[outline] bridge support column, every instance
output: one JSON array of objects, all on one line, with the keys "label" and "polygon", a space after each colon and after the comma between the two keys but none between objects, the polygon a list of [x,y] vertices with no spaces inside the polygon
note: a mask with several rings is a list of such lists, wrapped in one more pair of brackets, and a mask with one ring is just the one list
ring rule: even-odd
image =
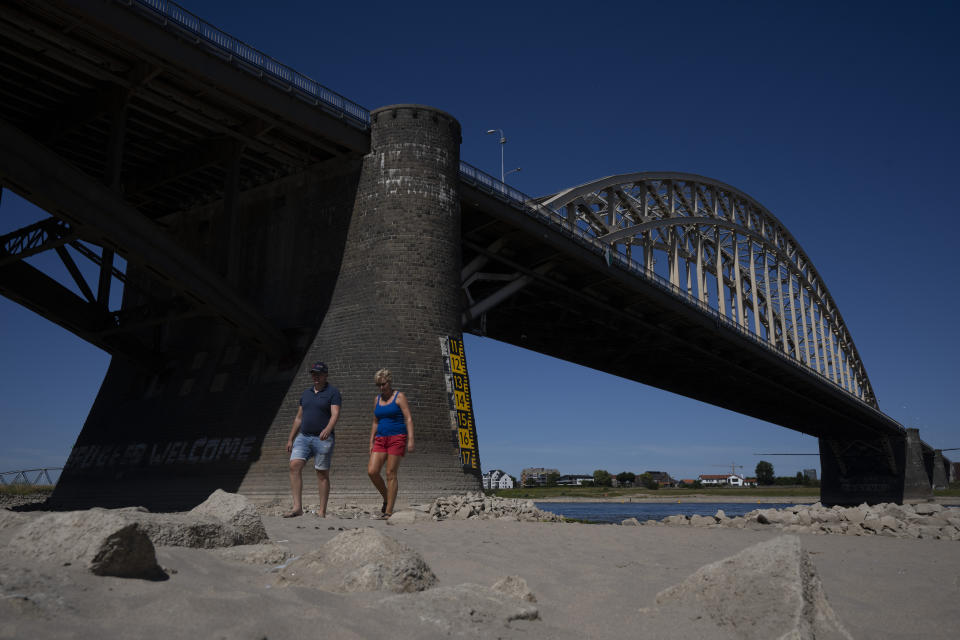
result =
[{"label": "bridge support column", "polygon": [[924,462],[918,429],[907,429],[906,438],[879,437],[867,440],[833,440],[821,438],[819,442],[821,465],[821,502],[826,505],[856,505],[860,504],[897,503],[924,500],[932,495],[930,479]]},{"label": "bridge support column", "polygon": [[948,487],[947,468],[941,449],[935,449],[933,455],[933,468],[932,479],[933,489],[945,489]]},{"label": "bridge support column", "polygon": [[[394,386],[408,396],[415,428],[415,452],[404,459],[400,472],[400,501],[430,499],[444,494],[480,489],[479,477],[463,472],[451,425],[439,336],[459,334],[462,304],[460,284],[459,123],[446,113],[419,105],[394,105],[375,110],[371,115],[371,151],[364,159],[344,253],[330,306],[300,368],[304,371],[310,361],[321,360],[328,364],[330,382],[340,389],[343,399],[331,469],[331,500],[381,500],[366,474],[375,389],[374,373],[384,366],[393,372]],[[278,418],[268,439],[280,451],[291,427],[289,415]],[[282,405],[295,410],[300,393],[308,385],[294,385]],[[257,487],[241,487],[241,492],[256,494]]]},{"label": "bridge support column", "polygon": [[919,435],[919,428],[907,428],[905,447],[904,496],[904,501],[908,502],[925,500],[932,496],[932,470],[924,459],[923,451]]}]

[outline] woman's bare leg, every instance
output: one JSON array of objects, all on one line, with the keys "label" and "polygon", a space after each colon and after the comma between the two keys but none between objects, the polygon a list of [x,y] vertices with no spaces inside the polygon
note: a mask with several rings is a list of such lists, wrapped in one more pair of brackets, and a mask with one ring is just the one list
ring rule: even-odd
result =
[{"label": "woman's bare leg", "polygon": [[398,491],[398,470],[402,456],[388,455],[386,463],[386,487],[387,491],[385,497],[387,502],[386,509],[386,514],[392,514],[394,509],[395,502]]}]

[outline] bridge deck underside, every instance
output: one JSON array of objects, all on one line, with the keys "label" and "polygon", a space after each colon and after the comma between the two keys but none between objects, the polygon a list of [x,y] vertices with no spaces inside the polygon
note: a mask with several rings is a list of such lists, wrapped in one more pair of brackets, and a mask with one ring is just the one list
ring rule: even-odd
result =
[{"label": "bridge deck underside", "polygon": [[[562,236],[485,193],[464,185],[462,191],[464,265],[482,254],[489,259],[482,272],[532,276],[532,282],[464,328],[504,342],[640,382],[822,438],[846,439],[901,434],[889,419],[754,342],[739,335],[639,277],[606,265],[603,257],[583,249]],[[478,299],[504,285],[501,279],[477,279],[470,285],[471,298]]]},{"label": "bridge deck underside", "polygon": [[[295,91],[269,83],[261,75],[168,22],[153,19],[143,6],[84,0],[49,2],[19,0],[0,4],[0,127],[6,132],[0,156],[0,186],[12,190],[62,221],[44,243],[22,254],[0,248],[0,292],[111,353],[143,365],[153,365],[155,347],[135,335],[138,328],[185,317],[225,315],[237,310],[215,305],[175,272],[179,255],[131,239],[172,236],[188,228],[197,241],[183,250],[217,278],[216,291],[241,291],[237,251],[226,251],[237,237],[236,207],[242,194],[308,170],[320,176],[326,166],[334,173],[369,149],[369,133],[317,107]],[[114,251],[147,278],[125,280],[124,317],[112,318],[108,295],[76,295],[23,259],[34,253],[55,249],[66,263],[68,246],[102,266],[100,287],[108,292]],[[92,202],[116,199],[115,207],[84,207],[58,187],[68,184]],[[22,159],[44,155],[57,159],[43,166],[49,173],[42,181]],[[271,333],[274,351],[278,349],[275,329],[267,326],[257,340]]]},{"label": "bridge deck underside", "polygon": [[[0,117],[34,138],[92,177],[109,182],[113,169],[126,201],[152,219],[222,198],[233,161],[238,163],[240,191],[366,146],[366,134],[340,123],[341,135],[332,135],[322,113],[303,103],[295,114],[289,111],[294,98],[229,64],[210,51],[185,43],[185,39],[124,8],[107,6],[97,12],[87,11],[82,2],[59,6],[53,3],[5,2],[0,10]],[[248,85],[261,90],[241,95],[236,91]],[[116,27],[123,27],[125,38],[117,37]],[[265,96],[270,100],[258,104],[256,99]]]}]

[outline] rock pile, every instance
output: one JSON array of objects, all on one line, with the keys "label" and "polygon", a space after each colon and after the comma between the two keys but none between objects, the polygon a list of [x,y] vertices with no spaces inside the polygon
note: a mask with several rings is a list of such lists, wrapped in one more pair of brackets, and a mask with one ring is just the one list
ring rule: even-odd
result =
[{"label": "rock pile", "polygon": [[[950,508],[934,503],[908,504],[900,505],[889,503],[874,505],[863,504],[856,507],[825,507],[819,503],[809,505],[797,505],[781,509],[771,508],[754,510],[743,516],[728,518],[721,509],[713,516],[670,516],[658,522],[650,520],[643,524],[701,526],[721,526],[741,528],[763,525],[775,526],[791,533],[834,534],[859,536],[870,535],[880,535],[901,538],[928,538],[950,540],[960,540],[960,508]],[[621,523],[635,526],[641,524],[632,518]]]},{"label": "rock pile", "polygon": [[471,492],[464,495],[454,495],[437,498],[426,511],[435,520],[460,519],[481,519],[486,520],[495,519],[520,521],[559,522],[566,521],[562,516],[538,509],[532,500],[511,499],[485,495],[478,492]]}]

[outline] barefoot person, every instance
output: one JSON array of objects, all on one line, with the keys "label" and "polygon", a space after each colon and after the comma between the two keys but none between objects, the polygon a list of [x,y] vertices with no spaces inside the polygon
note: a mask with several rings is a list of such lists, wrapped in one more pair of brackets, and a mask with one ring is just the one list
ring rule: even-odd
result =
[{"label": "barefoot person", "polygon": [[334,445],[334,428],[339,416],[341,401],[339,389],[327,383],[328,368],[323,362],[315,362],[310,370],[314,386],[305,390],[301,396],[299,409],[286,445],[286,451],[291,454],[289,467],[294,508],[283,517],[294,517],[302,515],[302,469],[311,457],[315,457],[319,496],[318,516],[325,517],[329,491],[329,468]]},{"label": "barefoot person", "polygon": [[[400,462],[405,453],[414,451],[414,427],[407,399],[403,393],[392,389],[392,373],[386,369],[381,369],[375,375],[375,382],[380,391],[375,399],[374,416],[370,437],[370,457],[368,465],[368,476],[383,498],[381,513],[383,518],[388,518],[392,515],[398,490],[398,479],[397,475]],[[386,483],[380,474],[386,463]]]}]

